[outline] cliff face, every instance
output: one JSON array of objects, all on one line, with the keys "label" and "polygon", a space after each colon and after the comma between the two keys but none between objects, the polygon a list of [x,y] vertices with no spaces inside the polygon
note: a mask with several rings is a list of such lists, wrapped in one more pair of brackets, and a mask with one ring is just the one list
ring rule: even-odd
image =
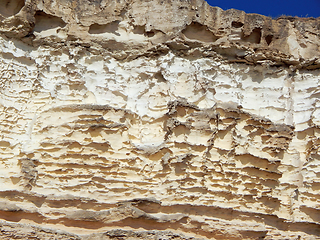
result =
[{"label": "cliff face", "polygon": [[0,9],[0,85],[0,150],[0,239],[226,239],[320,239],[320,141],[320,19],[284,17],[276,19],[235,10],[224,11],[201,0],[89,0],[11,0],[3,0]]}]

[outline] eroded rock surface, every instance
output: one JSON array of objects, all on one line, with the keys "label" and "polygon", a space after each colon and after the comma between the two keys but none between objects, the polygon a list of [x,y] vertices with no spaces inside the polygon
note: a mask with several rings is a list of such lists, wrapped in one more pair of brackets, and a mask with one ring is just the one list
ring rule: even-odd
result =
[{"label": "eroded rock surface", "polygon": [[276,19],[235,10],[224,11],[201,0],[181,1],[102,0],[96,1],[28,0],[0,1],[0,75],[0,160],[0,239],[284,239],[320,239],[320,156],[319,152],[320,118],[320,19],[284,17]]}]

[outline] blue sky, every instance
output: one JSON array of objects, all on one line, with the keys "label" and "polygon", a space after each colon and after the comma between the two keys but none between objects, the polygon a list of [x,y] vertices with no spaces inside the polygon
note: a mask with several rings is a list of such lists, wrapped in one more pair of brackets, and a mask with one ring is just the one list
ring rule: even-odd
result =
[{"label": "blue sky", "polygon": [[261,1],[255,0],[206,0],[212,6],[217,6],[225,10],[232,8],[242,10],[248,13],[257,13],[268,16],[273,17],[278,17],[281,15],[286,15],[302,17],[320,17],[320,0],[305,0],[301,1],[297,0],[259,0]]}]

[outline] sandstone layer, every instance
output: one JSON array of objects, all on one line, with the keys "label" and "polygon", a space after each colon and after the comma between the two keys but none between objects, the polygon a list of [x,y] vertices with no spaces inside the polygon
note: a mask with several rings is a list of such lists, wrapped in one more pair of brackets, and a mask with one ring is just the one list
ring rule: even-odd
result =
[{"label": "sandstone layer", "polygon": [[320,53],[320,18],[281,17],[276,19],[231,9],[226,11],[208,5],[204,0],[10,0],[0,0],[0,110],[0,183],[0,239],[320,239]]}]

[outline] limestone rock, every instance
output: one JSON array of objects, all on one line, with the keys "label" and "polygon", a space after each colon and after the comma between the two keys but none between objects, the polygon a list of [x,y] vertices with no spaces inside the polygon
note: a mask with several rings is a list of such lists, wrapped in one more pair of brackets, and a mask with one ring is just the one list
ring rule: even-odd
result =
[{"label": "limestone rock", "polygon": [[212,7],[202,0],[143,0],[67,0],[2,0],[0,4],[0,120],[0,183],[0,239],[272,239],[320,239],[320,140],[320,18],[282,17],[275,19],[232,9],[225,11],[217,7]]}]

